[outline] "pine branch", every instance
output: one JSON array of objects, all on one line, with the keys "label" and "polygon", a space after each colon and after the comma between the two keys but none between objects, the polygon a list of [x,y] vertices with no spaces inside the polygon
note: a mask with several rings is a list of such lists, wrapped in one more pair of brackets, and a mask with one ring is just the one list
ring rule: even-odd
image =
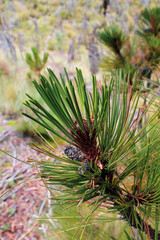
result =
[{"label": "pine branch", "polygon": [[[131,218],[131,213],[132,209],[130,208],[128,208],[127,211],[125,209],[125,213],[123,210],[119,211],[119,209],[117,209],[119,212],[123,220],[127,221],[130,225],[136,229],[140,229],[138,230],[145,232],[147,234],[146,224],[142,219],[138,213],[136,211],[136,220],[138,221],[135,221],[135,218]],[[155,229],[152,228],[151,225],[148,225],[149,232],[151,239],[155,240]],[[160,233],[158,233],[158,240],[160,240]],[[117,206],[117,204],[113,205],[116,206]]]}]

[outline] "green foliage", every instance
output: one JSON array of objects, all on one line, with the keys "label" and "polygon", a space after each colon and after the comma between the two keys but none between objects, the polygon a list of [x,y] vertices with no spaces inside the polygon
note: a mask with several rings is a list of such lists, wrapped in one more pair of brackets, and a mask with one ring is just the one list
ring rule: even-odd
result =
[{"label": "green foliage", "polygon": [[[82,223],[86,226],[89,219],[92,214],[97,208],[106,204],[110,212],[117,212],[123,220],[127,221],[129,225],[140,230],[143,233],[149,231],[153,240],[155,236],[155,229],[148,224],[156,225],[157,217],[160,212],[160,175],[159,171],[160,159],[160,122],[157,120],[158,110],[153,115],[138,132],[137,127],[143,116],[137,109],[140,97],[140,91],[135,94],[134,89],[123,81],[123,76],[121,71],[116,73],[115,77],[111,78],[107,89],[105,81],[101,86],[98,85],[95,77],[92,78],[92,94],[88,90],[81,71],[77,69],[77,76],[74,80],[74,83],[70,80],[66,71],[66,81],[60,74],[60,81],[49,68],[49,81],[42,75],[39,83],[33,82],[35,87],[46,105],[42,105],[35,99],[28,95],[29,100],[24,104],[34,112],[35,117],[24,113],[24,115],[30,118],[77,149],[77,153],[81,152],[81,160],[77,161],[73,157],[59,153],[46,141],[37,136],[43,147],[32,144],[32,148],[57,160],[53,162],[42,161],[36,163],[41,170],[40,174],[43,180],[52,188],[53,185],[62,187],[62,194],[58,191],[54,190],[54,198],[65,207],[77,205],[83,202],[88,202],[91,206],[91,212]],[[151,103],[148,103],[146,111],[150,107]],[[84,232],[83,229],[80,238],[81,240]],[[146,223],[149,230],[145,229]]]},{"label": "green foliage", "polygon": [[3,70],[0,66],[0,76],[3,75]]},{"label": "green foliage", "polygon": [[72,16],[72,14],[67,12],[68,11],[63,10],[65,11],[61,11],[59,15],[60,15],[61,18],[66,20],[67,19],[71,18]]},{"label": "green foliage", "polygon": [[[33,136],[33,132],[35,131],[35,127],[33,123],[32,124],[30,120],[29,122],[29,119],[20,118],[20,120],[19,118],[16,122],[15,120],[15,127],[17,131],[18,132],[23,133],[23,136]],[[46,139],[49,139],[49,136],[45,129],[41,126],[38,126],[36,130],[37,132],[43,136],[45,136]],[[58,140],[57,141],[58,143]]]},{"label": "green foliage", "polygon": [[13,180],[12,180],[8,182],[8,186],[11,187],[13,187],[15,185],[15,181]]},{"label": "green foliage", "polygon": [[153,66],[156,66],[156,64],[159,64],[160,60],[160,56],[159,58],[160,52],[160,9],[159,7],[155,7],[157,8],[145,9],[141,14],[139,24],[139,30],[137,30],[137,34],[144,40],[145,40],[146,48],[148,45],[148,52],[146,57],[148,62]]},{"label": "green foliage", "polygon": [[139,28],[138,34],[144,38],[148,37],[153,35],[158,37],[159,35],[160,37],[160,8],[158,7],[154,7],[156,8],[147,9],[147,8],[143,11],[142,12],[140,17]]},{"label": "green foliage", "polygon": [[27,77],[30,81],[32,78],[32,73],[30,72],[27,73]]},{"label": "green foliage", "polygon": [[101,42],[112,50],[115,54],[119,55],[120,59],[122,57],[120,52],[124,44],[125,44],[126,38],[125,34],[123,32],[117,25],[114,25],[107,28],[105,28],[103,32],[98,32],[97,34]]},{"label": "green foliage", "polygon": [[[157,8],[146,9],[141,12],[138,27],[139,25],[139,30],[136,31],[136,35],[134,36],[135,40],[130,40],[123,32],[118,26],[112,26],[105,28],[102,32],[96,33],[100,41],[109,48],[111,49],[114,55],[111,54],[106,58],[102,61],[102,66],[103,68],[112,72],[116,69],[124,69],[130,76],[130,84],[133,85],[132,78],[135,73],[139,74],[139,78],[141,79],[144,77],[150,79],[152,74],[155,70],[160,62],[160,8],[156,7]],[[136,38],[136,45],[134,43]],[[147,85],[150,87],[150,84]]]},{"label": "green foliage", "polygon": [[134,240],[134,238],[129,236],[129,235],[125,230],[126,237],[127,235],[127,240]]},{"label": "green foliage", "polygon": [[102,68],[113,73],[115,69],[125,69],[125,73],[128,72],[132,78],[135,72],[134,66],[131,63],[132,58],[134,54],[134,50],[131,46],[129,39],[120,28],[119,26],[115,25],[106,28],[105,27],[103,31],[97,33],[97,35],[100,41],[111,50],[111,51],[107,58],[105,57],[102,62],[101,65]]},{"label": "green foliage", "polygon": [[4,128],[4,127],[0,126],[0,131],[5,129]]},{"label": "green foliage", "polygon": [[16,209],[14,208],[10,208],[8,209],[8,213],[10,213],[12,215],[14,215],[16,211]]},{"label": "green foliage", "polygon": [[8,231],[10,228],[10,223],[7,223],[7,224],[0,226],[3,232]]},{"label": "green foliage", "polygon": [[154,36],[149,37],[151,38],[146,38],[146,44],[148,45],[149,51],[148,56],[147,54],[147,59],[150,65],[153,66],[158,67],[155,65],[159,64],[160,60],[160,39]]},{"label": "green foliage", "polygon": [[[85,223],[85,219],[90,213],[90,209],[87,204],[80,205],[77,209],[77,206],[70,208],[63,209],[63,205],[57,204],[53,204],[53,212],[51,218],[57,227],[53,228],[51,225],[51,229],[47,231],[48,235],[47,237],[51,240],[56,238],[57,240],[62,239],[66,240],[70,239],[79,240]],[[108,214],[106,210],[105,212],[100,211],[96,211],[90,218],[86,227],[85,228],[82,240],[90,240],[94,238],[95,240],[104,239],[127,240],[124,233],[124,228],[131,234],[129,227],[127,227],[125,223],[120,222],[115,214]],[[46,220],[50,220],[50,218],[43,217],[39,219],[44,223],[46,223]],[[80,222],[84,222],[83,225],[79,227]],[[76,235],[73,234],[77,231]],[[112,235],[116,236],[115,239]]]},{"label": "green foliage", "polygon": [[41,71],[44,67],[48,59],[49,54],[48,53],[44,53],[44,55],[42,59],[41,59],[39,55],[39,51],[36,47],[32,47],[32,56],[30,53],[26,53],[26,62],[31,70],[36,73],[40,73]]},{"label": "green foliage", "polygon": [[11,120],[7,122],[7,124],[13,127],[17,126],[16,125],[16,121],[15,120]]},{"label": "green foliage", "polygon": [[[58,235],[60,236],[60,239],[67,239],[72,238],[73,234],[74,236],[75,229],[78,229],[79,223],[79,221],[83,221],[86,215],[90,213],[89,212],[88,210],[85,214],[83,210],[87,210],[87,206],[86,208],[79,208],[80,212],[77,211],[77,207],[75,207],[71,209],[65,209],[61,206],[60,205],[56,205],[54,206],[53,217],[54,219],[58,220],[57,228],[54,231],[53,236],[57,235],[58,232],[60,232]],[[92,220],[90,220],[90,221],[87,227],[86,227],[84,235],[87,240],[91,240],[94,236],[96,240],[97,238],[95,236],[99,235],[99,237],[106,234],[104,234],[100,233],[98,227],[96,229],[94,221]],[[74,238],[78,240],[80,237],[81,231],[78,231],[78,233],[76,237]],[[59,222],[61,225],[61,231],[60,230],[59,226],[58,228]],[[51,240],[51,236],[52,236],[51,234],[50,238]]]},{"label": "green foliage", "polygon": [[55,41],[54,43],[51,39],[48,43],[48,50],[53,51],[55,50]]}]

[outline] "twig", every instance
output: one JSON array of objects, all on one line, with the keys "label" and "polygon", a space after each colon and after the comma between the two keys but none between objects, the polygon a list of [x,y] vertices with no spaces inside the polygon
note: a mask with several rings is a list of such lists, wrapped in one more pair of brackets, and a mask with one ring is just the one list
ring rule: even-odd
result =
[{"label": "twig", "polygon": [[18,240],[24,240],[22,239],[26,238],[26,236],[30,234],[34,228],[38,225],[38,221],[35,221],[37,222],[33,224],[32,228],[29,229],[26,233],[21,236]]},{"label": "twig", "polygon": [[41,215],[41,214],[46,202],[46,200],[45,198],[41,205],[39,211],[39,215]]},{"label": "twig", "polygon": [[42,230],[46,238],[48,239],[46,230],[44,222],[41,226],[42,226]]},{"label": "twig", "polygon": [[2,134],[4,135],[0,137],[0,142],[2,142],[12,133],[7,131]]},{"label": "twig", "polygon": [[56,228],[58,227],[56,225],[50,217],[50,214],[49,213],[45,214],[47,215],[49,221],[55,229]]},{"label": "twig", "polygon": [[23,188],[25,183],[17,189],[14,190],[8,193],[9,194],[5,196],[1,198],[3,199],[1,200],[5,201],[13,194],[14,194]]},{"label": "twig", "polygon": [[21,169],[17,170],[13,175],[13,171],[10,171],[6,176],[2,178],[0,186],[0,189],[5,187],[4,186],[4,185],[6,182],[8,187],[8,182],[15,180],[17,176],[25,172],[32,167],[30,166],[26,166],[28,167],[25,167]]},{"label": "twig", "polygon": [[[127,220],[125,221],[129,222],[130,225],[136,229],[140,229],[138,230],[145,232],[148,236],[149,238],[154,240],[155,238],[155,229],[152,228],[150,224],[149,226],[148,223],[146,228],[146,222],[144,221],[143,220],[138,213],[136,213],[137,221],[131,221],[134,220],[130,218],[130,210],[127,210],[129,211],[124,213],[123,211],[120,211],[120,215],[122,216],[123,220]],[[157,240],[160,240],[160,233],[158,233],[158,237]]]},{"label": "twig", "polygon": [[13,166],[12,171],[13,173],[16,163],[16,159],[17,155],[16,148],[12,143],[13,142],[10,143],[13,149]]}]

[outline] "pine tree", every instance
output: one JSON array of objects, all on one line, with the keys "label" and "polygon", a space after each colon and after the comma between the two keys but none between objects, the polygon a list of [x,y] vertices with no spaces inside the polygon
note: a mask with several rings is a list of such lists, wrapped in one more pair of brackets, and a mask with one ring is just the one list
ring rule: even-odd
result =
[{"label": "pine tree", "polygon": [[[92,206],[92,213],[98,208],[102,210],[106,207],[111,213],[117,212],[121,221],[126,221],[131,228],[136,228],[142,240],[147,233],[149,239],[160,239],[160,233],[158,233],[158,225],[160,210],[160,123],[158,116],[160,109],[155,107],[155,113],[151,116],[149,115],[147,121],[138,132],[137,126],[142,117],[140,109],[137,115],[139,100],[141,96],[141,91],[137,92],[134,91],[134,83],[132,87],[124,82],[122,71],[118,71],[111,79],[106,89],[106,81],[101,84],[97,82],[95,77],[92,78],[92,92],[88,92],[86,84],[81,71],[77,69],[77,75],[74,80],[73,84],[65,70],[66,80],[60,74],[60,81],[50,69],[48,69],[49,77],[49,81],[43,76],[40,77],[40,83],[33,81],[34,85],[44,102],[43,106],[34,98],[28,95],[29,100],[25,104],[36,116],[23,114],[42,126],[53,134],[64,140],[69,145],[64,149],[64,153],[58,153],[52,145],[39,136],[37,136],[43,147],[33,143],[31,147],[40,152],[57,160],[53,162],[45,160],[34,162],[39,168],[39,174],[50,190],[51,192],[53,185],[61,187],[61,192],[54,190],[54,198],[66,208],[85,202]],[[145,113],[151,107],[152,101],[150,101],[147,106]],[[121,48],[121,42],[119,45],[118,53]],[[86,225],[88,220],[90,216],[86,217]],[[118,50],[111,44],[112,49]],[[82,240],[83,229],[80,238]]]},{"label": "pine tree", "polygon": [[[156,7],[157,8],[146,9],[141,12],[138,26],[139,28],[135,33],[135,38],[139,40],[133,44],[129,37],[124,34],[120,27],[116,26],[110,26],[106,28],[102,31],[97,33],[99,40],[112,51],[107,58],[102,61],[102,67],[108,71],[112,72],[116,69],[125,69],[125,72],[128,71],[130,78],[130,85],[133,85],[132,79],[135,72],[138,74],[140,79],[145,78],[143,77],[150,79],[152,74],[157,68],[160,61],[160,8]],[[148,87],[150,87],[150,81],[148,81]]]},{"label": "pine tree", "polygon": [[41,58],[39,54],[39,50],[35,47],[32,47],[32,56],[30,53],[26,53],[26,62],[31,70],[36,73],[40,73],[41,71],[44,67],[48,59],[49,54],[48,53],[44,53],[44,55],[42,59]]}]

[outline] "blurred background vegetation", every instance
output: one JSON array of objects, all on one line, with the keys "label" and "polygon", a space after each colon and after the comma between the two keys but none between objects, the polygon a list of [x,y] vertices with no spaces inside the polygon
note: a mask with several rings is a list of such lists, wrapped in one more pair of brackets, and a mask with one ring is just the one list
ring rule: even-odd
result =
[{"label": "blurred background vegetation", "polygon": [[[0,111],[7,120],[9,125],[13,125],[16,129],[24,134],[31,135],[34,129],[33,124],[21,115],[22,110],[24,111],[23,103],[26,99],[25,92],[31,93],[38,99],[37,93],[32,84],[32,79],[37,79],[39,74],[47,75],[46,67],[50,67],[58,75],[60,73],[64,76],[64,66],[73,80],[76,67],[80,68],[87,80],[90,87],[91,73],[96,74],[98,80],[105,78],[106,71],[102,70],[100,64],[105,56],[111,56],[111,50],[106,48],[98,39],[95,32],[105,26],[116,24],[123,29],[124,33],[133,39],[131,44],[134,44],[134,35],[138,23],[140,12],[146,7],[151,7],[160,6],[159,0],[111,0],[105,12],[103,8],[103,1],[96,0],[92,1],[86,0],[33,0],[2,0],[0,3],[0,97]],[[50,216],[56,217],[61,215],[62,218],[55,221],[43,219],[47,216],[40,220],[43,227],[41,229],[42,235],[42,239],[71,239],[72,230],[68,230],[72,225],[73,231],[77,228],[79,221],[79,215],[83,220],[88,213],[87,207],[80,208],[81,214],[75,209],[65,211],[65,219],[63,219],[63,211],[59,205],[55,205],[51,211]],[[117,221],[116,224],[90,220],[87,227],[84,235],[84,239],[116,239],[130,239],[125,235],[126,223],[122,224]],[[96,216],[106,216],[106,213],[99,212]],[[42,128],[38,128],[39,132],[44,133]],[[111,215],[111,220],[117,217]],[[78,239],[78,233],[75,239]]]},{"label": "blurred background vegetation", "polygon": [[[89,81],[90,71],[97,74],[97,79],[101,79],[103,75],[103,71],[99,71],[99,62],[104,54],[110,55],[110,50],[107,50],[95,37],[93,44],[92,39],[95,30],[103,26],[116,23],[131,37],[136,30],[140,12],[145,7],[153,7],[159,5],[158,1],[131,1],[115,0],[110,3],[104,17],[103,5],[103,1],[71,0],[56,0],[42,1],[38,0],[32,1],[23,1],[9,0],[7,1],[1,1],[0,8],[1,12],[0,27],[0,75],[1,87],[0,104],[1,112],[10,116],[18,117],[22,109],[22,103],[25,98],[25,92],[34,91],[31,82],[39,73],[46,73],[46,68],[51,67],[55,72],[64,74],[63,67],[67,69],[72,77],[75,72],[75,66],[81,69]],[[27,60],[28,54],[32,54],[32,47],[36,48],[42,60],[45,54],[48,54],[45,64],[38,69],[34,69],[27,64]]]}]

